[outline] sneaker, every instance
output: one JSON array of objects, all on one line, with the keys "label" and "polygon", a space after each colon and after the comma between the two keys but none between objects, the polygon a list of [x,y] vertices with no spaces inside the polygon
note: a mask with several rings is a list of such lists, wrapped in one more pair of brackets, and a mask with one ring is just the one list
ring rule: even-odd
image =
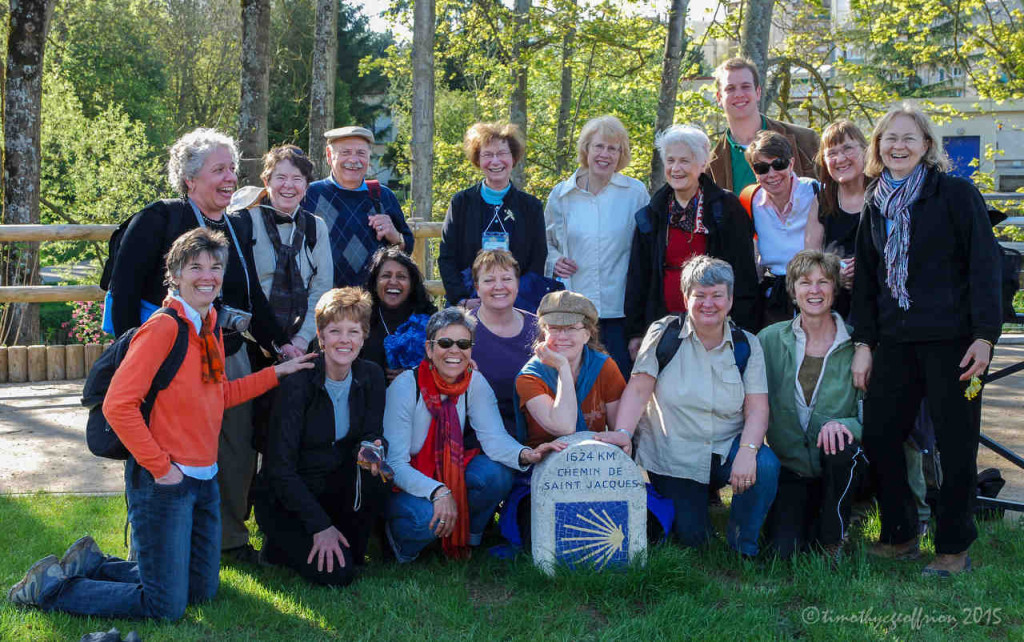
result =
[{"label": "sneaker", "polygon": [[890,544],[878,542],[872,545],[869,551],[871,555],[887,559],[906,561],[907,560],[914,560],[920,558],[920,548],[919,539],[916,537],[901,544]]},{"label": "sneaker", "polygon": [[60,559],[60,566],[68,578],[79,577],[86,577],[96,569],[104,560],[107,556],[103,553],[91,536],[86,535],[72,544]]},{"label": "sneaker", "polygon": [[23,579],[12,587],[8,593],[8,600],[14,604],[26,606],[38,606],[46,590],[62,583],[66,578],[57,556],[49,555],[36,563],[29,569]]}]

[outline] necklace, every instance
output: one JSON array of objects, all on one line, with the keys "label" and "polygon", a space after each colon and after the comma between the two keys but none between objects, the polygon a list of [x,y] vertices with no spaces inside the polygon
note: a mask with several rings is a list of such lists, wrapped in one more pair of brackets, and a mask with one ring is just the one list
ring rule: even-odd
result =
[{"label": "necklace", "polygon": [[391,334],[390,330],[383,317],[383,316],[379,306],[378,309],[378,315],[380,319],[381,323],[385,329],[387,335],[390,336]]}]

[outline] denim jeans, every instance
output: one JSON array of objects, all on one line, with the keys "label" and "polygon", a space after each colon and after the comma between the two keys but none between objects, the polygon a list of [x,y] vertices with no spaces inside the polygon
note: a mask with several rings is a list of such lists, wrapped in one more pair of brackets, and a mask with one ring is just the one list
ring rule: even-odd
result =
[{"label": "denim jeans", "polygon": [[625,333],[625,318],[603,318],[599,320],[600,339],[618,367],[623,377],[628,381],[632,369],[633,363],[628,350],[628,340]]},{"label": "denim jeans", "polygon": [[[483,454],[477,454],[467,466],[465,473],[469,509],[470,545],[479,545],[484,529],[492,519],[499,503],[508,495],[513,483],[515,471],[490,459]],[[429,526],[433,513],[433,506],[429,499],[412,496],[404,491],[391,496],[387,514],[389,533],[396,557],[399,562],[412,562],[425,547],[435,540],[436,536]]]},{"label": "denim jeans", "polygon": [[[707,541],[711,533],[708,511],[708,486],[718,489],[728,484],[734,460],[739,448],[740,436],[736,436],[724,463],[719,455],[712,455],[709,484],[700,483],[693,480],[649,473],[652,482],[658,493],[672,501],[676,512],[672,531],[676,539],[688,546],[700,546]],[[762,446],[756,456],[756,483],[743,493],[733,495],[726,537],[728,545],[743,555],[753,556],[757,554],[759,533],[777,492],[780,467],[778,459],[767,446]]]},{"label": "denim jeans", "polygon": [[130,562],[110,556],[101,559],[81,577],[70,578],[51,588],[46,586],[40,606],[45,609],[101,617],[180,619],[188,604],[212,599],[218,589],[221,534],[218,485],[215,479],[204,481],[186,477],[178,485],[157,485],[148,471],[129,458],[125,468],[125,481],[131,509],[132,545],[138,556],[138,562]]}]

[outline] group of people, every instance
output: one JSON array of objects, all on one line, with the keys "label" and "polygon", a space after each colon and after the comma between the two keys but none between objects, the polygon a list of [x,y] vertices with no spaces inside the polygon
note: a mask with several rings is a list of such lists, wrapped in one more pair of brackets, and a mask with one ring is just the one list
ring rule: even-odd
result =
[{"label": "group of people", "polygon": [[[716,96],[730,126],[715,147],[699,128],[675,125],[655,137],[666,183],[653,193],[620,172],[630,164],[629,134],[613,115],[592,119],[580,132],[577,170],[552,190],[546,204],[511,183],[511,172],[524,156],[526,143],[515,126],[477,123],[465,135],[465,153],[483,179],[453,197],[444,222],[438,262],[448,306],[438,311],[410,254],[415,242],[394,193],[366,177],[375,137],[364,127],[343,127],[326,132],[330,177],[314,181],[312,161],[295,145],[276,147],[264,156],[263,187],[237,188],[238,151],[230,137],[202,128],[183,136],[171,149],[168,179],[181,198],[155,202],[131,219],[114,262],[108,310],[116,334],[139,326],[103,404],[104,413],[131,455],[124,471],[134,560],[106,556],[89,536],[35,564],[8,595],[16,603],[96,616],[178,618],[189,603],[213,597],[221,556],[287,566],[316,584],[346,585],[358,574],[373,536],[399,562],[410,562],[436,540],[449,558],[468,558],[501,509],[501,532],[521,545],[529,511],[504,510],[525,493],[532,465],[565,447],[557,437],[584,430],[632,455],[651,480],[648,496],[675,508],[668,536],[685,545],[699,546],[711,536],[708,505],[727,484],[733,491],[726,541],[742,556],[756,556],[764,543],[782,558],[815,547],[837,561],[849,528],[854,479],[868,469],[876,480],[883,530],[872,552],[888,558],[917,558],[921,533],[905,443],[923,399],[931,412],[944,473],[934,531],[936,556],[923,573],[945,576],[970,569],[980,401],[964,397],[969,380],[985,371],[1000,330],[998,251],[982,196],[970,182],[953,177],[926,115],[910,104],[891,110],[866,138],[849,120],[830,124],[821,134],[769,119],[757,110],[762,88],[756,66],[735,58],[716,69]],[[186,360],[149,410],[142,407],[153,380],[182,326],[189,330]],[[264,546],[251,549],[246,522],[253,506]]]}]

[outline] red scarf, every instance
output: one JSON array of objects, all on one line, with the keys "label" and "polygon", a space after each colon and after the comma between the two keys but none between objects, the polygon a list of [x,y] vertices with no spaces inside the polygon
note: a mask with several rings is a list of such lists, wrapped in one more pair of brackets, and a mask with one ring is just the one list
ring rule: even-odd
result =
[{"label": "red scarf", "polygon": [[212,306],[203,321],[199,334],[202,381],[206,383],[221,383],[226,381],[223,349],[217,339],[217,335],[214,331],[216,320],[216,312]]},{"label": "red scarf", "polygon": [[[469,557],[469,517],[468,496],[465,481],[466,460],[464,450],[462,429],[458,416],[456,406],[459,396],[465,393],[469,386],[472,374],[470,369],[456,383],[448,383],[441,378],[428,360],[424,359],[418,367],[418,383],[422,397],[431,416],[431,422],[423,448],[412,459],[412,464],[417,470],[442,483],[450,490],[457,506],[456,526],[451,535],[442,540],[443,552],[450,558],[463,559]],[[440,395],[448,395],[443,401]]]}]

